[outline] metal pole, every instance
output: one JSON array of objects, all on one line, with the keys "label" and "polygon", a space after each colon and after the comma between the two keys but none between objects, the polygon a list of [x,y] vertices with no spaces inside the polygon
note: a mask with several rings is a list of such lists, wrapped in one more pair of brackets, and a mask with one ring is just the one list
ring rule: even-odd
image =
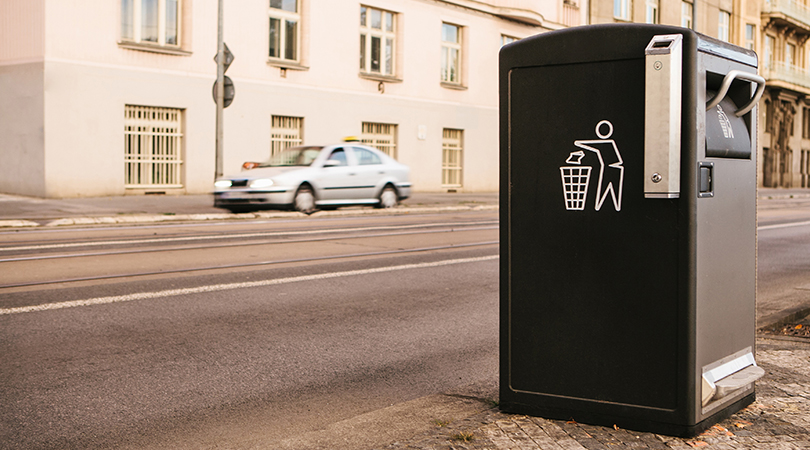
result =
[{"label": "metal pole", "polygon": [[223,0],[218,0],[217,60],[216,118],[216,137],[215,160],[215,178],[223,176],[223,120],[224,98],[224,62],[225,58],[224,53],[223,26]]}]

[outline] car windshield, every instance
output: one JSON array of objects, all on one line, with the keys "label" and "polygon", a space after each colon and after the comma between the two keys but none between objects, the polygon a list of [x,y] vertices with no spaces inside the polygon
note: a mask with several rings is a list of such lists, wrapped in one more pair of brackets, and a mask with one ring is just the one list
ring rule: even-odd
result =
[{"label": "car windshield", "polygon": [[323,147],[294,147],[286,149],[280,153],[274,155],[271,159],[260,164],[259,167],[271,167],[294,166],[309,166],[317,157]]}]

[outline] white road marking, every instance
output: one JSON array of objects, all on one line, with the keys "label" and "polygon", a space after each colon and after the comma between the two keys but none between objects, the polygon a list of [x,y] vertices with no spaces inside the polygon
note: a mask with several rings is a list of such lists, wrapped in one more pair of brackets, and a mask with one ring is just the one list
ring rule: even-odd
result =
[{"label": "white road marking", "polygon": [[758,230],[764,230],[784,228],[800,226],[810,225],[810,221],[805,221],[803,222],[799,222],[780,224],[769,225],[757,227]]},{"label": "white road marking", "polygon": [[203,236],[169,237],[165,238],[135,239],[111,241],[76,242],[70,243],[33,245],[29,246],[1,247],[0,251],[38,250],[76,247],[133,244],[137,244],[202,240],[233,239],[255,237],[286,236],[320,234],[359,231],[372,231],[396,229],[404,229],[449,226],[459,226],[489,224],[494,222],[487,221],[481,222],[434,223],[393,226],[359,227],[297,231],[291,231],[233,234],[226,234]]},{"label": "white road marking", "polygon": [[139,300],[161,298],[192,294],[277,285],[298,282],[319,280],[396,271],[437,267],[458,264],[487,261],[497,259],[498,255],[447,260],[425,263],[409,264],[376,268],[319,274],[248,282],[220,284],[195,287],[191,288],[175,289],[151,292],[144,292],[125,295],[103,297],[12,308],[0,309],[0,315],[8,315],[85,306],[101,305]]}]

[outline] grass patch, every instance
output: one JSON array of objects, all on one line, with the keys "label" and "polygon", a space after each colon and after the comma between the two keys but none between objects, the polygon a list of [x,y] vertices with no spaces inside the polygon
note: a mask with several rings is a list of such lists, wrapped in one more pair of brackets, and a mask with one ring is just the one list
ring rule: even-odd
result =
[{"label": "grass patch", "polygon": [[433,424],[438,427],[445,427],[449,425],[450,423],[450,421],[445,421],[437,419],[435,419],[434,421],[433,419]]},{"label": "grass patch", "polygon": [[456,441],[469,442],[473,441],[475,438],[473,433],[471,432],[459,432],[459,433],[452,435],[451,438]]}]

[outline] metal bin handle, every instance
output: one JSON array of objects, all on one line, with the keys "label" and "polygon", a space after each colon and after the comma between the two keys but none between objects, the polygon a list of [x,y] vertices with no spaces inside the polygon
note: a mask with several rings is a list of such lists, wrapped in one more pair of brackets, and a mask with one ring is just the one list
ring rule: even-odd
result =
[{"label": "metal bin handle", "polygon": [[752,99],[745,105],[737,110],[734,114],[738,117],[742,116],[750,111],[757,103],[761,97],[764,91],[766,83],[764,78],[755,74],[738,70],[731,70],[724,78],[718,92],[711,100],[707,102],[706,110],[708,111],[718,105],[727,94],[733,80],[737,78],[757,83],[757,88]]}]

